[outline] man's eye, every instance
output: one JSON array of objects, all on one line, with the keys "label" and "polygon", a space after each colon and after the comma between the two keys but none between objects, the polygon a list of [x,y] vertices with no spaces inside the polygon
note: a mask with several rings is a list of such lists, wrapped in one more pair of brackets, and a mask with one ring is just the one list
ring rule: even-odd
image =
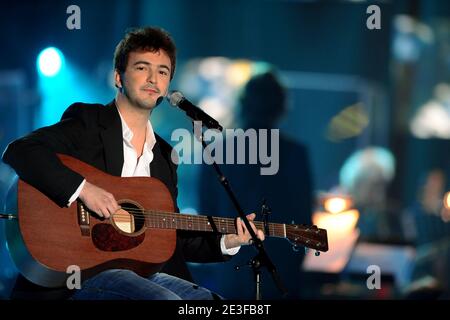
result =
[{"label": "man's eye", "polygon": [[140,66],[140,67],[135,68],[138,70],[142,70],[140,71],[145,70],[145,67]]},{"label": "man's eye", "polygon": [[168,72],[166,71],[161,70],[160,73],[161,74],[167,76],[168,74]]}]

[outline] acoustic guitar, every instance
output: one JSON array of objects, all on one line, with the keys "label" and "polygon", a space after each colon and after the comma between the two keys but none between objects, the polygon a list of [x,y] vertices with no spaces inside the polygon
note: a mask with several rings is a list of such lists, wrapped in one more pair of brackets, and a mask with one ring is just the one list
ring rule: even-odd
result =
[{"label": "acoustic guitar", "polygon": [[[58,155],[66,166],[79,173],[89,181],[113,194],[122,208],[107,219],[101,218],[92,213],[80,202],[74,203],[68,208],[61,208],[39,191],[22,180],[18,181],[18,215],[6,224],[6,235],[9,251],[18,269],[28,280],[45,287],[63,287],[71,274],[66,271],[71,266],[79,266],[83,281],[104,270],[112,268],[123,268],[132,270],[143,276],[147,276],[160,270],[163,265],[173,254],[176,244],[176,230],[187,230],[213,232],[223,234],[236,233],[235,218],[229,218],[175,213],[173,200],[166,186],[158,179],[147,177],[118,177],[110,175],[70,156]],[[262,221],[254,221],[257,229],[266,230],[266,236],[285,238],[297,247],[302,246],[324,252],[328,250],[327,231],[314,226],[271,223],[265,229]]]}]

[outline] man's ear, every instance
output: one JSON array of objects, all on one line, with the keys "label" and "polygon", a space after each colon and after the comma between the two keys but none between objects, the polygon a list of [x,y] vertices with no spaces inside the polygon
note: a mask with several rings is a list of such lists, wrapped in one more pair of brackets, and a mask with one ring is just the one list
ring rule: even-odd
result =
[{"label": "man's ear", "polygon": [[122,82],[121,75],[116,69],[114,72],[114,79],[115,87],[121,89],[122,87]]}]

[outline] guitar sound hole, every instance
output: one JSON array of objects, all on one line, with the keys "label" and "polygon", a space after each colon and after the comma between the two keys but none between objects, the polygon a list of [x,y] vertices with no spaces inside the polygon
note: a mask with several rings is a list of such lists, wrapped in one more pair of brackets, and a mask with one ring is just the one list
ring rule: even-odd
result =
[{"label": "guitar sound hole", "polygon": [[112,217],[113,225],[122,232],[127,234],[131,234],[136,233],[140,231],[144,228],[145,224],[145,218],[143,210],[137,203],[133,203],[128,201],[117,201],[121,207]]}]

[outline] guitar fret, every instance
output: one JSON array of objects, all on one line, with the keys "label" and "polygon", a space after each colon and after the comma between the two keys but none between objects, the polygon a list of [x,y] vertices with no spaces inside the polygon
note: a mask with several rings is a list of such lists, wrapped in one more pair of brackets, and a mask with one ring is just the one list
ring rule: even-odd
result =
[{"label": "guitar fret", "polygon": [[187,219],[187,227],[188,229],[192,229],[192,224],[190,216],[188,216]]},{"label": "guitar fret", "polygon": [[[216,217],[196,215],[191,215],[178,213],[151,211],[145,211],[145,225],[148,227],[199,231],[212,232],[216,232],[224,234],[236,233],[235,218]],[[318,228],[314,229],[304,225],[290,225],[278,223],[268,223],[268,237],[277,237],[286,238],[298,244],[311,248],[322,248],[318,250],[328,250],[326,237],[326,233],[324,237]],[[264,222],[260,221],[252,221],[257,229],[264,230]],[[318,240],[322,238],[326,240]]]},{"label": "guitar fret", "polygon": [[[215,231],[208,217],[206,216],[189,215],[177,213],[155,212],[150,211],[153,215],[146,218],[146,225],[150,227],[189,230],[207,231],[210,232]],[[228,218],[212,217],[212,221],[215,225],[218,232],[226,234],[231,233],[235,233],[236,231],[234,223],[234,218]],[[269,236],[281,237],[286,238],[287,236],[286,224],[273,223],[269,223]],[[264,223],[260,221],[255,221],[254,224],[259,229],[264,229]]]},{"label": "guitar fret", "polygon": [[[226,228],[221,224],[220,230],[223,234],[226,230]],[[220,219],[220,221],[221,223],[225,223],[224,219]]]}]

